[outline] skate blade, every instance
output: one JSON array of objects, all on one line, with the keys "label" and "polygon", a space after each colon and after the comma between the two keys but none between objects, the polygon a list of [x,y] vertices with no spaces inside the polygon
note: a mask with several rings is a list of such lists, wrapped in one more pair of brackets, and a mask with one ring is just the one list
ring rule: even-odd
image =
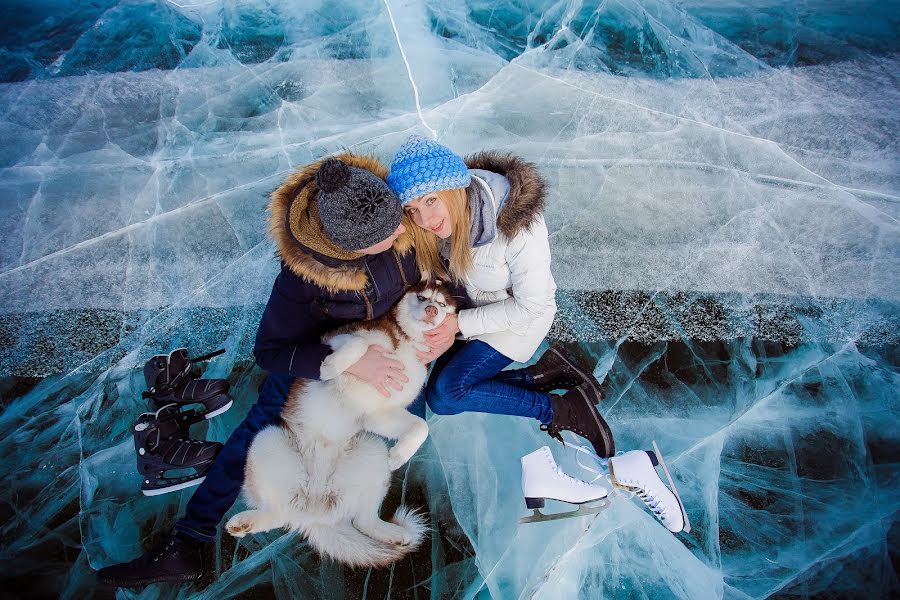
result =
[{"label": "skate blade", "polygon": [[547,514],[540,512],[540,509],[534,508],[532,514],[519,519],[519,524],[548,521],[566,518],[580,517],[587,516],[601,512],[608,508],[610,504],[609,500],[605,499],[600,499],[597,504],[585,505],[580,505],[578,510],[560,513]]},{"label": "skate blade", "polygon": [[652,445],[657,458],[668,480],[670,488],[674,494],[678,502],[684,521],[684,526],[681,532],[688,533],[691,531],[690,523],[685,509],[676,485],[672,477],[662,454],[655,440],[653,440]]},{"label": "skate blade", "polygon": [[144,496],[155,496],[173,492],[190,487],[196,486],[203,482],[205,475],[202,477],[184,482],[179,483],[171,486],[146,489],[141,489]]}]

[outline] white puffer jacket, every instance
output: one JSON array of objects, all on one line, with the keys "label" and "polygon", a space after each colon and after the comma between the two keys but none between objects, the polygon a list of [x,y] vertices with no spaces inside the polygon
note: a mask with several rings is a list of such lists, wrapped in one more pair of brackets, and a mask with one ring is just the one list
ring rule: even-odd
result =
[{"label": "white puffer jacket", "polygon": [[[543,217],[544,183],[532,165],[510,155],[483,153],[465,159],[471,170],[478,169],[503,175],[506,179],[480,175],[474,170],[471,185],[481,186],[493,204],[497,220],[497,235],[491,243],[473,249],[473,269],[466,279],[467,292],[477,307],[459,312],[459,332],[464,338],[482,340],[502,354],[518,362],[529,360],[548,333],[556,313],[555,284],[550,268],[551,260],[547,228]],[[508,182],[508,195],[504,203],[503,196],[507,191]]]}]

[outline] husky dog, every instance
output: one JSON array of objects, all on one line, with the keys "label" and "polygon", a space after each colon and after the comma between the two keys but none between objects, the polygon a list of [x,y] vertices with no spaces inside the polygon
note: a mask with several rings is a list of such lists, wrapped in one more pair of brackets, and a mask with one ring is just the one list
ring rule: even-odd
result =
[{"label": "husky dog", "polygon": [[[373,321],[353,323],[324,336],[322,341],[334,349],[322,364],[319,381],[297,379],[292,386],[278,426],[269,426],[257,434],[249,450],[243,490],[251,509],[235,515],[226,523],[227,532],[236,537],[280,527],[300,531],[319,553],[351,566],[383,566],[395,561],[419,545],[426,531],[423,516],[401,505],[390,522],[381,521],[378,511],[389,486],[390,472],[407,462],[427,437],[427,422],[406,410],[424,387],[428,368],[417,360],[416,349],[426,350],[423,332],[439,325],[447,314],[455,312],[456,303],[444,286],[439,283],[414,285],[388,313]],[[389,355],[403,363],[409,382],[386,399],[371,385],[345,371],[365,354],[371,344],[389,349]],[[390,450],[381,437],[398,440]]]}]

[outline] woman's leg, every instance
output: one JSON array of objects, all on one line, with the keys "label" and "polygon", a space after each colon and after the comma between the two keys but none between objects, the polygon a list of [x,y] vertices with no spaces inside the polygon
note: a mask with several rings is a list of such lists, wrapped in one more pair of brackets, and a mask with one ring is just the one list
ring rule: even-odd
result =
[{"label": "woman's leg", "polygon": [[[439,373],[451,358],[464,346],[465,342],[461,341],[456,341],[446,352],[436,359],[432,369],[429,374],[428,381],[432,381],[438,372]],[[407,408],[408,412],[425,420],[425,414],[427,395],[427,387],[423,387],[416,399]]]},{"label": "woman's leg", "polygon": [[494,377],[492,379],[496,381],[528,389],[533,385],[533,379],[526,368],[510,370],[503,370]]},{"label": "woman's leg", "polygon": [[551,399],[547,394],[536,392],[507,383],[511,379],[520,381],[521,375],[498,380],[497,375],[513,361],[478,339],[455,346],[437,361],[426,388],[426,400],[435,414],[456,414],[469,411],[532,417],[548,424],[553,418]]}]

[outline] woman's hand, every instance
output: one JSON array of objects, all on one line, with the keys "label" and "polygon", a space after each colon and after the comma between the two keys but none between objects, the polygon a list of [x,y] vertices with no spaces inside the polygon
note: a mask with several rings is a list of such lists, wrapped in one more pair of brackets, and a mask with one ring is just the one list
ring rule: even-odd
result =
[{"label": "woman's hand", "polygon": [[448,350],[454,343],[456,334],[460,331],[458,324],[458,314],[452,313],[447,315],[441,324],[433,329],[424,332],[425,341],[431,349],[427,352],[422,352],[417,350],[417,358],[424,364],[428,364]]},{"label": "woman's hand", "polygon": [[404,374],[404,363],[386,356],[387,349],[379,345],[370,345],[362,358],[345,371],[373,385],[382,396],[389,397],[392,393],[387,389],[389,387],[401,392],[404,383],[408,382],[409,378]]}]

